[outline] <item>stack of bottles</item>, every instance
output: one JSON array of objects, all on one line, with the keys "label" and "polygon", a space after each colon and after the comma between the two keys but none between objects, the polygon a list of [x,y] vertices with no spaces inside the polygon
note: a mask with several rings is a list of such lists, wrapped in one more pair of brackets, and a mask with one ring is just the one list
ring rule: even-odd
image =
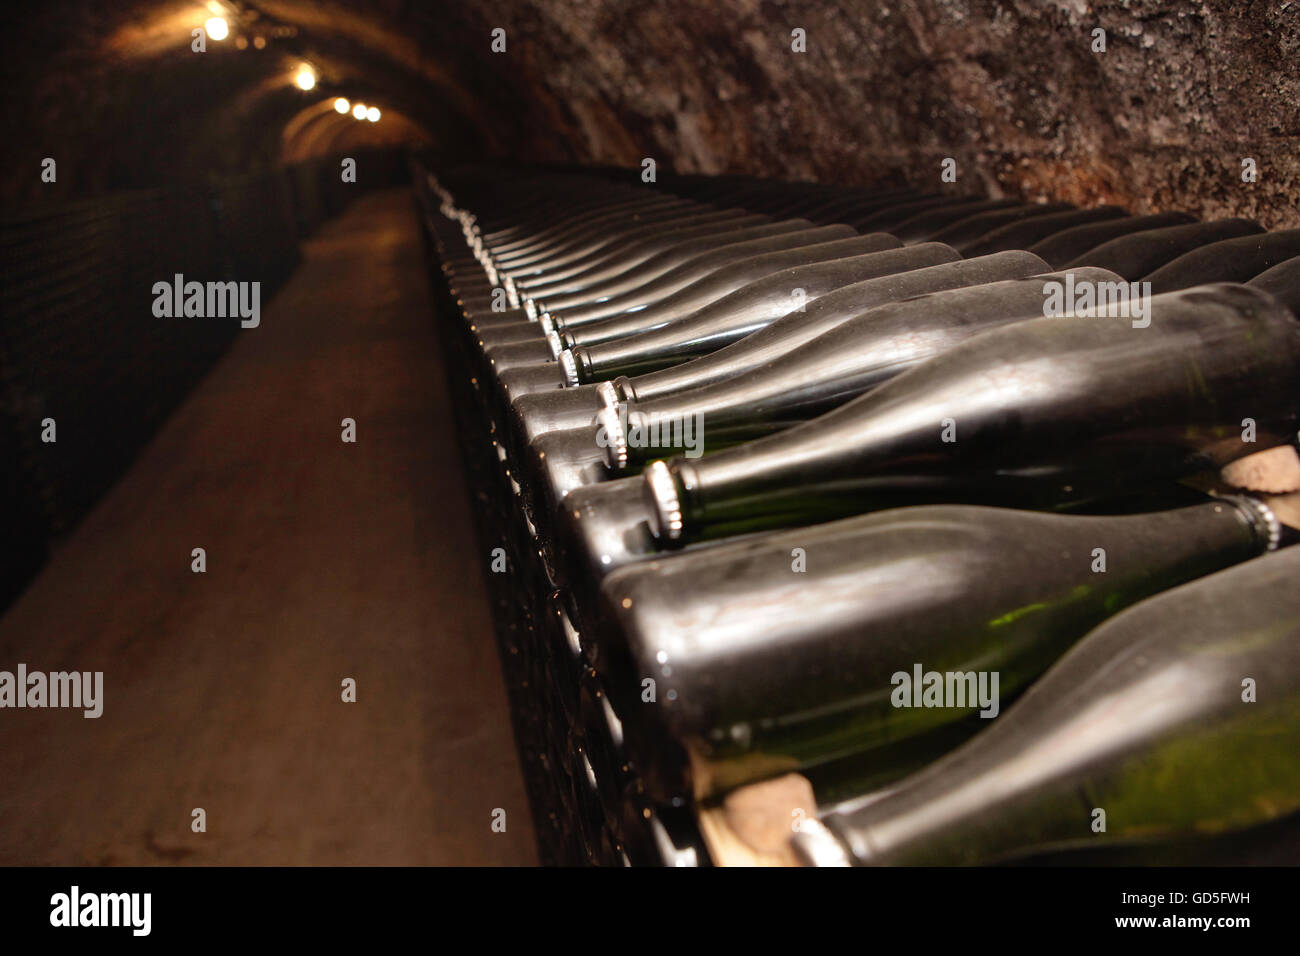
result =
[{"label": "stack of bottles", "polygon": [[[1295,824],[1300,788],[1300,549],[1291,549],[1300,404],[1300,230],[1269,232],[1253,221],[955,196],[719,177],[679,177],[655,185],[618,170],[485,168],[433,171],[414,168],[437,296],[436,310],[485,552],[514,723],[544,857],[558,864],[702,865],[726,862],[701,835],[700,818],[742,788],[795,773],[809,782],[817,805],[794,819],[784,854],[803,865],[988,864],[1141,846],[1140,860],[1221,861],[1223,840]],[[1261,487],[1227,487],[1223,468],[1269,449],[1288,465]]]}]

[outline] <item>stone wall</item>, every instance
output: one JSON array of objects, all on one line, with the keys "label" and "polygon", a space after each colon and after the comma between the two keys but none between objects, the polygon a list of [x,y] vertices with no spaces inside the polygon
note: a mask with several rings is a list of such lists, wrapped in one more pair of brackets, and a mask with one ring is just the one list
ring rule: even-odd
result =
[{"label": "stone wall", "polygon": [[[203,60],[188,51],[188,18],[201,18],[201,5],[173,0],[125,0],[111,5],[53,0],[35,7],[4,39],[21,80],[5,91],[14,136],[3,148],[11,165],[20,169],[59,149],[86,170],[82,192],[141,185],[218,166],[238,169],[278,160],[278,132],[315,101],[284,87],[283,74],[298,57],[317,64],[323,81],[313,96],[362,89],[450,160],[478,158],[637,164],[646,156],[683,172],[734,172],[848,183],[888,179],[931,188],[1118,204],[1142,211],[1178,207],[1202,216],[1248,215],[1272,227],[1300,226],[1300,2],[959,0],[784,2],[777,0],[347,0],[272,0],[237,5],[243,30],[279,30],[266,50]],[[940,185],[940,162],[957,160],[958,184]],[[1244,158],[1256,160],[1258,181],[1242,183]],[[495,28],[505,30],[505,52],[491,49]],[[23,180],[7,190],[30,196],[37,187]],[[1094,51],[1094,29],[1105,30],[1105,52]],[[806,51],[792,50],[795,29],[804,31]]]}]

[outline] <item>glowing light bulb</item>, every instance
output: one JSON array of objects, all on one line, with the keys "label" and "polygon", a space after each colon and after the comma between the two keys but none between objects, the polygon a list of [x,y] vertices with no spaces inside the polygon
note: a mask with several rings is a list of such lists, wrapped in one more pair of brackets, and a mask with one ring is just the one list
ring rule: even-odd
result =
[{"label": "glowing light bulb", "polygon": [[352,114],[356,120],[364,120],[367,115],[367,107],[361,103],[357,103],[352,110]]},{"label": "glowing light bulb", "polygon": [[299,88],[305,91],[310,90],[316,85],[316,76],[309,66],[304,65],[300,68],[295,81]]},{"label": "glowing light bulb", "polygon": [[369,107],[366,112],[366,119],[371,122],[378,122],[381,116],[381,113],[379,109],[375,107]]},{"label": "glowing light bulb", "polygon": [[351,109],[351,105],[347,99],[343,97],[338,97],[334,102],[334,108],[336,112],[342,115],[347,114]]},{"label": "glowing light bulb", "polygon": [[224,40],[229,34],[228,22],[222,17],[213,17],[205,21],[204,28],[209,38],[216,41]]}]

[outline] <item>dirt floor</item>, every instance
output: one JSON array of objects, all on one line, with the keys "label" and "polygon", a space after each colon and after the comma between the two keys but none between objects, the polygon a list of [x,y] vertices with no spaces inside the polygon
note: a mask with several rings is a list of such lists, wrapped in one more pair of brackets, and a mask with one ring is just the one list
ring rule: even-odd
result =
[{"label": "dirt floor", "polygon": [[[241,332],[231,351],[193,393],[0,623],[0,671],[103,671],[104,711],[97,720],[71,710],[0,710],[0,864],[528,864],[536,862],[530,818],[514,748],[478,552],[446,399],[411,195],[402,190],[365,196],[305,244],[303,265],[264,311],[260,328]],[[343,418],[356,420],[356,443],[341,441]],[[206,549],[206,573],[191,571],[194,548]],[[492,831],[493,810],[506,810],[506,833]],[[356,681],[356,703],[341,700],[344,679]],[[206,833],[191,830],[196,807],[206,811]]]}]

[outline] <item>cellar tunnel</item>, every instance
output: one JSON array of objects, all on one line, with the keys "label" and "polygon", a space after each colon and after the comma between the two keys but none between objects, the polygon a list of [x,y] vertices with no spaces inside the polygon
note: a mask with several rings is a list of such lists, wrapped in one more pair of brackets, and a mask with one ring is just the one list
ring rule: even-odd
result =
[{"label": "cellar tunnel", "polygon": [[[922,187],[932,185],[941,159],[955,158],[975,191],[1149,210],[1177,201],[1195,215],[1252,215],[1272,229],[1296,225],[1300,81],[1291,67],[1299,50],[1295,5],[1254,2],[919,2],[883,4],[749,2],[610,4],[583,1],[458,3],[281,1],[264,3],[132,2],[102,5],[57,0],[25,9],[5,33],[12,72],[23,80],[7,94],[6,168],[32,169],[50,155],[65,169],[52,189],[32,175],[6,177],[9,198],[83,196],[266,164],[310,150],[401,142],[432,147],[446,159],[499,158],[637,166],[645,156],[679,172],[730,172],[861,185],[892,176]],[[308,136],[306,110],[338,95],[372,101],[399,122],[359,126],[340,119]],[[190,31],[216,13],[228,17],[230,36],[192,55]],[[1264,173],[1249,191],[1230,191],[1219,172],[1254,157]],[[318,85],[305,93],[292,83],[302,62],[313,67]],[[1105,52],[1093,51],[1098,28],[1106,30]],[[493,50],[494,30],[504,31],[504,50]],[[803,52],[794,52],[793,31],[803,31]]]}]

